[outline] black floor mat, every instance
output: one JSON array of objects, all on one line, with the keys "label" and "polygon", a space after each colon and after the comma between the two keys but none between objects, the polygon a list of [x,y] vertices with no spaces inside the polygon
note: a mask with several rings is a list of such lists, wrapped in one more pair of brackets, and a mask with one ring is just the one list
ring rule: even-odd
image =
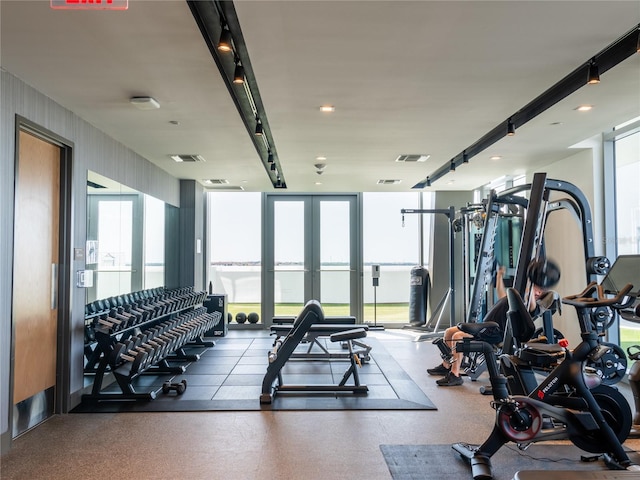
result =
[{"label": "black floor mat", "polygon": [[[370,391],[365,395],[342,392],[336,393],[288,392],[276,395],[271,404],[260,404],[261,386],[268,362],[267,355],[272,346],[273,338],[268,336],[259,336],[255,338],[230,336],[216,339],[216,346],[200,351],[200,360],[188,364],[185,373],[180,375],[143,375],[134,380],[133,384],[137,392],[156,392],[156,399],[149,401],[130,401],[118,399],[119,387],[114,383],[103,389],[101,393],[113,395],[112,399],[98,401],[85,399],[72,413],[106,412],[213,411],[283,410],[434,410],[435,406],[383,346],[382,342],[370,337],[364,339],[372,348],[370,361],[365,363],[359,371],[362,384],[366,384]],[[328,361],[291,359],[282,370],[284,382],[288,384],[338,384],[348,365],[348,361]],[[162,384],[168,380],[175,382],[186,380],[187,388],[180,396],[174,391],[162,394]],[[306,352],[310,344],[301,344],[298,352]],[[340,348],[339,344],[324,344],[329,349]]]},{"label": "black floor mat", "polygon": [[[393,480],[460,480],[472,478],[470,466],[450,445],[381,445],[380,448],[392,476]],[[587,462],[581,461],[581,456],[590,457],[595,455],[583,451],[572,445],[558,445],[538,444],[532,445],[525,451],[520,451],[512,443],[500,449],[491,459],[493,476],[494,480],[512,480],[516,472],[529,471],[603,471],[608,470],[602,460]],[[527,478],[551,479],[548,474],[541,473]],[[634,462],[640,461],[640,456],[633,451],[628,454]],[[567,478],[565,473],[553,478]]]}]

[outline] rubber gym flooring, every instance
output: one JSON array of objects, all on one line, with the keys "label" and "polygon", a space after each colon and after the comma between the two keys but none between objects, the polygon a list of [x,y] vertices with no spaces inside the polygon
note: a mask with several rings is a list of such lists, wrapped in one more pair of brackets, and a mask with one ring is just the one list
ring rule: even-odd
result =
[{"label": "rubber gym flooring", "polygon": [[[288,392],[277,394],[271,404],[260,404],[261,386],[268,363],[267,354],[272,348],[274,338],[267,331],[253,330],[230,330],[226,336],[214,338],[215,347],[186,349],[188,353],[200,353],[199,361],[180,363],[187,366],[185,373],[178,375],[142,375],[132,382],[137,392],[157,392],[155,400],[147,401],[111,400],[99,401],[83,401],[72,413],[109,412],[224,411],[281,410],[434,410],[435,406],[384,347],[383,342],[371,334],[362,340],[372,347],[369,360],[359,369],[360,381],[370,389],[366,395],[343,392],[336,393]],[[297,385],[338,384],[349,364],[348,360],[324,360],[290,359],[282,370],[284,383]],[[179,395],[174,391],[162,393],[162,384],[168,380],[175,383],[186,379],[187,387],[183,394]],[[345,353],[340,344],[333,344],[327,340],[320,339],[329,351]],[[116,382],[102,389],[103,394],[121,392]],[[295,353],[307,352],[309,343],[301,343]],[[313,352],[320,351],[319,347],[315,346]],[[353,384],[353,377],[347,383]]]}]

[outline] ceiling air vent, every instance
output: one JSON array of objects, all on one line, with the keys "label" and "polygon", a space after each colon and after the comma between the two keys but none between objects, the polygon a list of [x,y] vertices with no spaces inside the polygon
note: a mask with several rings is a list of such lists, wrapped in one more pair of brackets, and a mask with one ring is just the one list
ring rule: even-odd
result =
[{"label": "ceiling air vent", "polygon": [[214,190],[235,191],[242,191],[245,189],[241,186],[230,185],[228,180],[224,179],[205,179],[201,182],[206,188]]},{"label": "ceiling air vent", "polygon": [[402,154],[404,155],[400,155],[396,158],[396,162],[414,163],[415,162],[423,162],[427,161],[430,157],[430,155],[426,154]]},{"label": "ceiling air vent", "polygon": [[201,155],[191,154],[180,154],[176,155],[171,155],[171,157],[174,161],[178,163],[185,162],[205,162],[205,160]]},{"label": "ceiling air vent", "polygon": [[378,186],[379,185],[391,185],[400,184],[401,182],[401,180],[397,179],[381,179],[377,181]]}]

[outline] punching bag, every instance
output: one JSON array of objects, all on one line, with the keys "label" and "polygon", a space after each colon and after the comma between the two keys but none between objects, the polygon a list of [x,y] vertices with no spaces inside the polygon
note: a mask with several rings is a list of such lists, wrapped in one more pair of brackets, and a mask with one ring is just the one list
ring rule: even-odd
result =
[{"label": "punching bag", "polygon": [[411,269],[409,308],[409,321],[411,326],[422,326],[426,324],[427,306],[430,280],[428,270],[422,266],[416,266]]}]

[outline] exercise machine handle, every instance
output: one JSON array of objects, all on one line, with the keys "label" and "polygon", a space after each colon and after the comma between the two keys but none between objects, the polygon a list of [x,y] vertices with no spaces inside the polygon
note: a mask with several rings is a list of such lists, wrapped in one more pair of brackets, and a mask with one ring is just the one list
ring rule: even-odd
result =
[{"label": "exercise machine handle", "polygon": [[[580,308],[603,307],[610,307],[618,309],[625,307],[628,301],[622,301],[633,288],[633,284],[627,284],[619,291],[617,295],[611,298],[606,297],[602,286],[593,281],[579,294],[571,295],[563,298],[562,303],[574,306]],[[592,295],[596,293],[595,297]]]}]

